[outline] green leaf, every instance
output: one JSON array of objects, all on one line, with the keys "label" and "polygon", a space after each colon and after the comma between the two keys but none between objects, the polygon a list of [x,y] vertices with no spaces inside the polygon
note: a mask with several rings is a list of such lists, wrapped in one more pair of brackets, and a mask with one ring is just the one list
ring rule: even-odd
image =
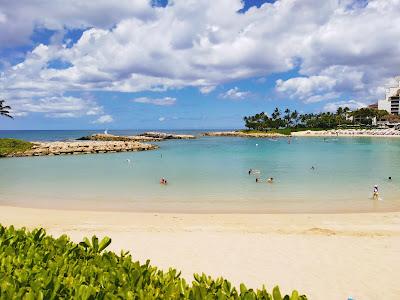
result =
[{"label": "green leaf", "polygon": [[99,248],[98,239],[96,236],[92,236],[92,249],[93,249],[95,253],[97,253]]},{"label": "green leaf", "polygon": [[245,294],[247,291],[247,290],[246,286],[242,283],[240,285],[240,292],[241,294]]},{"label": "green leaf", "polygon": [[102,252],[105,249],[110,245],[112,240],[108,237],[104,237],[100,243],[99,246],[98,252]]},{"label": "green leaf", "polygon": [[273,289],[273,299],[276,300],[282,300],[282,298],[279,287],[277,286],[276,285]]},{"label": "green leaf", "polygon": [[290,298],[290,300],[299,300],[299,296],[297,291],[295,290],[294,289]]}]

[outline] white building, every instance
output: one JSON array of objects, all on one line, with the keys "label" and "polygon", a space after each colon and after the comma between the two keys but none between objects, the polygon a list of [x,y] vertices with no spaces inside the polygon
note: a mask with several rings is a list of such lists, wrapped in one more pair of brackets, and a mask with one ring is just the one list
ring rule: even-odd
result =
[{"label": "white building", "polygon": [[400,77],[396,77],[396,85],[392,87],[387,88],[386,90],[386,94],[385,99],[381,100],[378,101],[378,109],[381,110],[385,110],[391,114],[399,115],[399,110],[400,90]]}]

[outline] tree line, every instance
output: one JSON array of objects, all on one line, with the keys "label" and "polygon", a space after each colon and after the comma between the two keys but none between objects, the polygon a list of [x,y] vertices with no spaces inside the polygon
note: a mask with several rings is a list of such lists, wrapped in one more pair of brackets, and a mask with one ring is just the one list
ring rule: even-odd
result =
[{"label": "tree line", "polygon": [[342,125],[371,125],[373,118],[381,119],[388,115],[388,111],[369,108],[362,108],[352,111],[347,107],[339,107],[335,113],[330,112],[310,113],[301,114],[297,112],[297,110],[292,111],[287,108],[282,112],[277,106],[270,116],[264,112],[258,113],[252,116],[245,116],[243,119],[245,123],[245,127],[251,130],[267,131],[271,129],[288,128],[315,128],[328,129],[335,128]]}]

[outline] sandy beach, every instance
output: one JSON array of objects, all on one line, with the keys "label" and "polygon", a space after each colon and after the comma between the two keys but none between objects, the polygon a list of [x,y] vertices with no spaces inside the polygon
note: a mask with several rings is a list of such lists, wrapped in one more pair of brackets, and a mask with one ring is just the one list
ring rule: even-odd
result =
[{"label": "sandy beach", "polygon": [[400,273],[400,213],[334,214],[173,214],[52,210],[10,207],[2,206],[0,210],[0,222],[4,225],[24,226],[31,228],[42,226],[52,235],[68,234],[74,241],[80,241],[82,237],[94,234],[101,236],[107,235],[114,239],[109,249],[117,251],[122,249],[131,251],[135,259],[142,261],[150,259],[153,264],[164,269],[174,267],[182,271],[184,277],[191,279],[194,272],[204,272],[214,277],[224,276],[235,284],[243,282],[248,286],[257,287],[263,284],[269,289],[278,284],[285,293],[296,289],[314,299],[346,299],[351,296],[355,299],[400,299],[400,287],[398,280]]},{"label": "sandy beach", "polygon": [[395,129],[333,129],[329,130],[319,130],[315,131],[309,130],[294,132],[291,133],[292,136],[303,137],[362,137],[387,137],[392,138],[392,137],[396,138],[400,137],[400,131]]}]

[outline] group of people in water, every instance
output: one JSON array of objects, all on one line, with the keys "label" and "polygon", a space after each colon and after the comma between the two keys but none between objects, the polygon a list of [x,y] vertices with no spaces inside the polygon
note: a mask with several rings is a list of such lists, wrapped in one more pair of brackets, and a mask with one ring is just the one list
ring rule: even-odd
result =
[{"label": "group of people in water", "polygon": [[[251,175],[256,175],[256,180],[255,178],[256,183],[259,183],[263,181],[259,178],[259,175],[262,173],[258,170],[249,169],[248,174]],[[273,177],[269,177],[266,181],[268,183],[272,183],[274,182],[274,178]]]},{"label": "group of people in water", "polygon": [[[249,175],[254,175],[256,176],[255,181],[256,183],[260,183],[264,181],[262,180],[261,180],[259,176],[262,173],[258,170],[252,169],[249,169],[248,174]],[[379,190],[378,185],[374,185],[372,199],[375,200],[379,200]],[[274,178],[273,177],[269,177],[266,181],[268,183],[272,183],[274,182]],[[310,169],[314,171],[316,169],[313,165]],[[392,181],[392,177],[390,175],[387,180]]]}]

